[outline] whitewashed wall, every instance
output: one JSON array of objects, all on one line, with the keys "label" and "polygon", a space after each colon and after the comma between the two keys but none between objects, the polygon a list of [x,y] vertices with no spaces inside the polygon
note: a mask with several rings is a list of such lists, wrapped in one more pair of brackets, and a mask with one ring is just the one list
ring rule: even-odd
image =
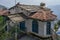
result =
[{"label": "whitewashed wall", "polygon": [[44,36],[44,28],[45,22],[38,21],[39,25],[39,34],[40,36]]},{"label": "whitewashed wall", "polygon": [[46,26],[47,22],[44,22],[44,36],[46,36]]},{"label": "whitewashed wall", "polygon": [[46,36],[46,31],[44,30],[47,30],[43,28],[45,28],[45,24],[47,23],[39,21],[38,22],[38,33],[32,32],[32,21],[34,20],[31,19],[29,19],[25,21],[25,25],[27,28],[27,32],[31,32],[37,35],[44,36],[44,33]]},{"label": "whitewashed wall", "polygon": [[[37,35],[47,37],[51,35],[47,35],[46,32],[46,26],[47,22],[44,22],[38,21],[38,33],[32,32],[32,21],[34,20],[30,19],[27,19],[25,22],[25,24],[27,28],[27,32],[31,32]],[[54,22],[52,20],[51,24],[51,28],[54,29]]]},{"label": "whitewashed wall", "polygon": [[32,20],[31,19],[27,19],[26,21],[25,19],[25,25],[27,28],[27,32],[32,32]]}]

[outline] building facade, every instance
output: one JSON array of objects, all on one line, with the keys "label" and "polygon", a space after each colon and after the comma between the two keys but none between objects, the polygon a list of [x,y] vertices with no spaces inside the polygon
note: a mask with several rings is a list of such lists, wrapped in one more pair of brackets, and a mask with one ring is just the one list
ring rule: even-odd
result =
[{"label": "building facade", "polygon": [[[51,36],[51,29],[54,29],[54,19],[55,21],[57,16],[52,13],[54,12],[50,11],[52,10],[44,6],[46,5],[43,3],[40,4],[40,6],[30,5],[26,5],[17,3],[17,4],[9,9],[10,13],[9,11],[9,15],[14,15],[18,15],[16,14],[20,15],[21,18],[17,18],[20,19],[24,18],[23,19],[24,21],[17,22],[20,24],[18,24],[20,29],[20,30],[24,31],[28,33],[32,33],[36,35],[44,37],[48,37]],[[8,17],[12,20],[11,18],[14,16],[10,17]],[[15,16],[15,17],[16,17],[17,16]]]}]

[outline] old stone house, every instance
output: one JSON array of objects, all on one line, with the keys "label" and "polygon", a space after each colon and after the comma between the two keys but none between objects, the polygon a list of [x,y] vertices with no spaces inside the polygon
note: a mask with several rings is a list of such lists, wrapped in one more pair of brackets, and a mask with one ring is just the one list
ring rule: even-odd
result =
[{"label": "old stone house", "polygon": [[[51,29],[54,29],[54,21],[55,21],[57,16],[52,13],[54,12],[50,11],[52,10],[44,6],[46,5],[43,3],[40,4],[40,6],[32,5],[26,5],[17,3],[17,4],[9,9],[10,12],[9,13],[8,17],[12,20],[17,21],[18,19],[19,22],[18,23],[20,30],[24,31],[28,33],[32,33],[38,36],[45,37],[50,37],[51,35]],[[12,15],[12,16],[11,17],[11,15]],[[19,21],[19,20],[20,20],[21,21]],[[22,20],[23,20],[23,21],[22,22]]]}]

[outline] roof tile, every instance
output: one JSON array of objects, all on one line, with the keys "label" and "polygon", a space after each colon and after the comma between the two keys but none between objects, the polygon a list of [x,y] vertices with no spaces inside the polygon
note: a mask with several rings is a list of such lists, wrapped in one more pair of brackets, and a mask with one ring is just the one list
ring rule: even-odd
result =
[{"label": "roof tile", "polygon": [[28,17],[32,18],[37,19],[44,21],[55,20],[57,16],[53,14],[49,11],[45,11],[41,9],[38,11],[38,12],[31,16]]},{"label": "roof tile", "polygon": [[0,10],[0,15],[8,15],[8,10]]}]

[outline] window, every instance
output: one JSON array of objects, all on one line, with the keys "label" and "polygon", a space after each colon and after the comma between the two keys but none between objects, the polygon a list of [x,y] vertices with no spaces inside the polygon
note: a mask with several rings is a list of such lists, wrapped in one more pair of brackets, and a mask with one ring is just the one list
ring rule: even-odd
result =
[{"label": "window", "polygon": [[38,33],[38,22],[35,20],[33,20],[32,23],[32,31]]},{"label": "window", "polygon": [[47,30],[46,30],[48,35],[51,34],[51,22],[47,22]]},{"label": "window", "polygon": [[25,21],[21,21],[23,22],[20,22],[20,30],[25,31]]}]

